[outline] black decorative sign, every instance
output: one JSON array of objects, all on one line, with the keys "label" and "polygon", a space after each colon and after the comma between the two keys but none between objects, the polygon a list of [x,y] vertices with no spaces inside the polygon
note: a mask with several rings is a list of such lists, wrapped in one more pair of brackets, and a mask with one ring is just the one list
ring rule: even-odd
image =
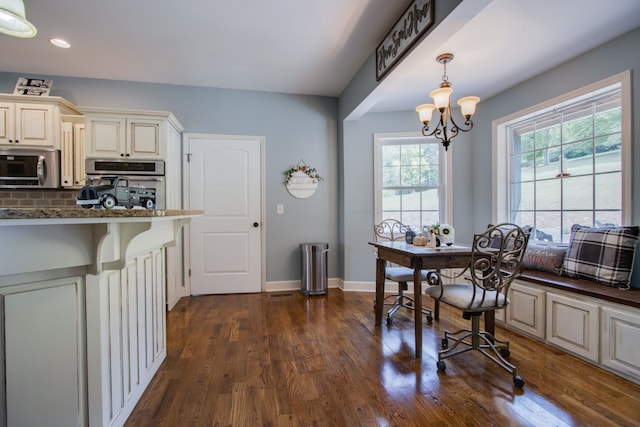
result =
[{"label": "black decorative sign", "polygon": [[376,79],[380,80],[393,66],[411,47],[429,27],[433,24],[434,18],[434,0],[415,0],[406,10],[376,49]]}]

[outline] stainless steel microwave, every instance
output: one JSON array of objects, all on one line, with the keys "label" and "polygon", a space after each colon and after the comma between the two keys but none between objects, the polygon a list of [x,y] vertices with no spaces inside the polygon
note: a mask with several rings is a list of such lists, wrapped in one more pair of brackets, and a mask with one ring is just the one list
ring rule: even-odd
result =
[{"label": "stainless steel microwave", "polygon": [[37,188],[60,188],[60,151],[52,149],[4,149],[0,148],[0,188],[28,188],[32,189]]}]

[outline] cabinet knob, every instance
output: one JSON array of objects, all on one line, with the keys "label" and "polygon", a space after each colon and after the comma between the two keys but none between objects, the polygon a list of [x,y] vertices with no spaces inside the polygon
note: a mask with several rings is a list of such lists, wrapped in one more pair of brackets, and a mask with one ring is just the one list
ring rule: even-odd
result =
[{"label": "cabinet knob", "polygon": [[122,153],[119,155],[122,157],[124,157],[124,154]]}]

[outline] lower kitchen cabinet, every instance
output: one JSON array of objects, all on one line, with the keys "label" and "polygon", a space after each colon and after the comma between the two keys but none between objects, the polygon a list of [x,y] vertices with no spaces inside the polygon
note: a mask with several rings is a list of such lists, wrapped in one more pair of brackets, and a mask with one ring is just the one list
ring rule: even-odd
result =
[{"label": "lower kitchen cabinet", "polygon": [[82,277],[67,278],[29,283],[0,288],[2,299],[2,316],[4,320],[2,331],[2,352],[5,363],[2,373],[6,390],[3,406],[7,426],[87,426],[86,355],[84,333],[84,281]]},{"label": "lower kitchen cabinet", "polygon": [[595,303],[584,301],[571,297],[548,292],[547,301],[546,340],[550,343],[595,362],[598,362],[599,350],[599,306]]},{"label": "lower kitchen cabinet", "polygon": [[640,343],[640,318],[638,314],[626,309],[617,307],[618,308],[605,307],[602,311],[601,350],[601,363],[605,366],[635,378],[636,382],[640,382],[640,352],[638,348],[638,343]]},{"label": "lower kitchen cabinet", "polygon": [[513,283],[509,290],[509,298],[510,302],[506,310],[506,322],[511,326],[525,332],[538,338],[544,339],[545,335],[545,293],[543,290],[521,285],[518,283]]}]

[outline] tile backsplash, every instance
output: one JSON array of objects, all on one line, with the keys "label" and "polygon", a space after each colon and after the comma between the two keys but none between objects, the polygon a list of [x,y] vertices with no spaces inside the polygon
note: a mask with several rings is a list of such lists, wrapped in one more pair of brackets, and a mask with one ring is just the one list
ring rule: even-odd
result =
[{"label": "tile backsplash", "polygon": [[15,207],[76,207],[76,198],[79,190],[0,190],[0,208]]}]

